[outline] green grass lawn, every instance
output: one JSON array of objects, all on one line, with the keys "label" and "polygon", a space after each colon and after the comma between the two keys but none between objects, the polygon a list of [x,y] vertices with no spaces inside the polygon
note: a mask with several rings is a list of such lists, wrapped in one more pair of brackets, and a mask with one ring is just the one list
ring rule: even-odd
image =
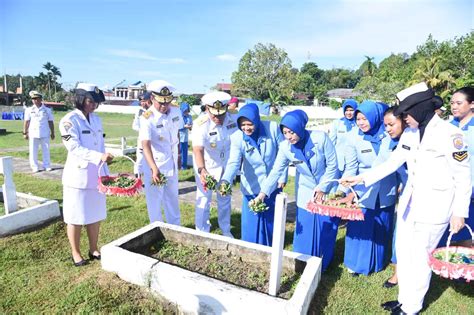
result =
[{"label": "green grass lawn", "polygon": [[[113,274],[101,270],[99,262],[94,262],[84,268],[76,268],[72,266],[64,222],[57,221],[38,230],[0,239],[0,313],[88,313],[92,312],[109,313],[162,313],[162,305],[149,293],[140,287],[126,283]],[[351,277],[345,270],[342,263],[345,229],[340,229],[338,236],[335,261],[323,275],[311,308],[311,314],[382,314],[379,304],[387,300],[396,299],[398,289],[384,289],[380,286],[391,275],[391,268],[369,277]],[[129,198],[107,197],[108,218],[101,224],[100,246],[110,242],[147,224],[148,220],[144,196]],[[474,286],[450,281],[433,276],[431,288],[426,300],[427,305],[426,314],[473,314],[472,301],[474,294]],[[62,204],[62,188],[59,181],[38,179],[27,174],[15,174],[14,178],[18,191],[27,192],[40,196],[56,199]],[[182,225],[194,228],[194,216],[193,205],[181,204]],[[231,219],[232,232],[236,237],[240,238],[240,213],[234,212]],[[291,250],[292,236],[295,224],[287,224],[285,248]],[[219,233],[216,209],[211,209],[212,233]],[[84,232],[81,242],[82,253],[87,253],[87,239]]]},{"label": "green grass lawn", "polygon": [[[57,221],[38,230],[0,239],[0,314],[21,313],[158,313],[167,312],[151,293],[137,286],[126,283],[113,274],[101,270],[100,264],[96,261],[83,268],[73,268],[64,223]],[[337,240],[335,261],[322,276],[316,295],[312,302],[310,314],[383,314],[379,303],[397,298],[397,288],[383,289],[382,284],[391,274],[391,268],[370,276],[354,278],[346,272],[342,263],[344,248],[345,229],[340,229]],[[129,198],[107,197],[108,218],[101,224],[100,245],[106,244],[147,224],[148,218],[144,196]],[[433,276],[430,290],[426,298],[426,314],[474,314],[474,285],[458,283]],[[23,174],[14,174],[14,180],[18,191],[58,200],[62,206],[62,188],[60,180],[46,180]],[[132,115],[100,114],[108,137],[137,136],[131,128]],[[0,148],[27,146],[21,135],[22,121],[1,121],[1,126],[9,131],[8,135],[0,137]],[[182,224],[187,227],[194,228],[194,205],[181,204]],[[129,160],[117,158],[109,165],[112,172],[132,172]],[[53,162],[64,163],[67,151],[61,146],[50,149]],[[232,232],[236,238],[240,238],[240,213],[234,211],[231,218]],[[285,248],[291,251],[294,225],[289,222],[286,226]],[[211,211],[212,233],[221,233],[217,226],[217,211],[213,207]],[[194,180],[193,169],[179,172],[179,180]],[[285,192],[294,193],[294,178],[290,177]],[[81,242],[82,251],[86,255],[88,247],[86,236],[84,232]],[[7,154],[27,158],[28,153],[24,151]],[[55,114],[56,126],[58,121],[65,113],[59,112]],[[4,212],[0,202],[0,216]]]}]

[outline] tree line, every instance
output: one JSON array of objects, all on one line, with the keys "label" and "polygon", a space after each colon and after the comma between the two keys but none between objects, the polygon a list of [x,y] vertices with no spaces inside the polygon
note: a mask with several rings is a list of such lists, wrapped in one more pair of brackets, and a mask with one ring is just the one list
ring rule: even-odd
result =
[{"label": "tree line", "polygon": [[[233,94],[242,97],[247,97],[279,104],[300,104],[301,100],[296,100],[294,96],[298,93],[303,93],[310,98],[316,98],[321,102],[327,101],[326,91],[337,88],[350,88],[359,93],[358,100],[371,99],[394,104],[396,93],[409,85],[424,81],[431,87],[447,102],[454,90],[461,87],[474,84],[474,32],[472,31],[466,35],[446,41],[437,41],[430,35],[424,43],[418,46],[415,52],[411,55],[404,53],[393,53],[384,59],[377,65],[372,56],[366,56],[364,61],[357,70],[341,68],[336,68],[325,70],[318,67],[317,63],[310,61],[303,64],[300,69],[294,68],[285,50],[277,47],[273,43],[266,44],[258,43],[254,48],[247,51],[240,60],[237,70],[232,74]],[[336,107],[341,105],[332,103]]]}]

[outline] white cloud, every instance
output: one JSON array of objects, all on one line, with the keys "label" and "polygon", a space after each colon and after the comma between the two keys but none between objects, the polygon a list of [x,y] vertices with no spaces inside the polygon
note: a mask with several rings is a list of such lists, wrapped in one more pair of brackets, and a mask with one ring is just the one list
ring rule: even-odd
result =
[{"label": "white cloud", "polygon": [[237,57],[231,54],[220,54],[222,55],[217,55],[216,58],[221,61],[234,61],[238,59]]},{"label": "white cloud", "polygon": [[160,77],[162,76],[161,72],[157,71],[149,70],[144,70],[142,71],[137,71],[136,74],[140,77]]},{"label": "white cloud", "polygon": [[162,64],[183,64],[187,61],[181,58],[158,58],[157,60]]},{"label": "white cloud", "polygon": [[146,53],[139,51],[135,50],[119,49],[111,49],[110,48],[109,53],[115,56],[131,58],[135,59],[150,60],[158,60],[158,58],[152,56]]},{"label": "white cloud", "polygon": [[[291,57],[303,58],[309,54],[314,57],[332,57],[363,56],[387,56],[391,53],[413,53],[418,45],[422,45],[431,33],[436,40],[445,40],[464,35],[470,31],[472,27],[465,15],[459,17],[459,8],[444,1],[389,1],[344,1],[330,5],[316,7],[304,16],[304,22],[299,32],[289,37],[271,40],[278,46],[285,49]],[[313,23],[307,23],[308,19]]]}]

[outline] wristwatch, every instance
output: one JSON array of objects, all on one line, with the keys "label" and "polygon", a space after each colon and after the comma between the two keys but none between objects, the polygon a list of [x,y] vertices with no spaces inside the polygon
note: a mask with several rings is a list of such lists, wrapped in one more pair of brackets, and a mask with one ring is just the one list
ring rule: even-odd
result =
[{"label": "wristwatch", "polygon": [[200,175],[203,169],[205,169],[205,167],[199,167],[197,171],[199,175]]}]

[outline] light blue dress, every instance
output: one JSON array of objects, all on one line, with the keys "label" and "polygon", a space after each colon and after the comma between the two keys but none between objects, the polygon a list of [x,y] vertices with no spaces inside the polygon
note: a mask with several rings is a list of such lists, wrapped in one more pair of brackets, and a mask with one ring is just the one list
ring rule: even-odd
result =
[{"label": "light blue dress", "polygon": [[[344,157],[345,150],[346,146],[346,138],[350,135],[350,131],[356,126],[355,117],[349,121],[345,116],[341,118],[334,121],[329,132],[329,136],[335,147],[337,157],[338,161],[338,167],[340,172],[343,173],[345,164]],[[342,109],[343,115],[348,107],[353,108],[355,112],[357,109],[358,104],[354,99],[349,99],[343,102]]]},{"label": "light blue dress", "polygon": [[[231,146],[229,159],[222,180],[231,183],[240,169],[241,175],[241,180],[240,187],[243,195],[242,202],[241,231],[241,236],[242,240],[259,244],[271,246],[273,234],[274,211],[275,197],[282,189],[276,189],[277,183],[271,187],[273,192],[266,201],[269,210],[257,214],[250,210],[248,202],[256,197],[261,190],[261,185],[274,166],[275,161],[282,136],[277,124],[269,121],[260,121],[258,109],[256,105],[251,103],[244,106],[240,109],[237,119],[239,121],[238,117],[244,117],[252,121],[255,126],[261,126],[253,133],[257,133],[253,139],[245,135],[241,130],[237,130],[231,137]],[[287,172],[285,169],[278,179],[278,183],[286,183],[287,179]]]},{"label": "light blue dress", "polygon": [[[364,221],[350,221],[347,226],[345,245],[344,264],[355,273],[367,275],[382,270],[388,262],[390,255],[390,245],[392,237],[395,204],[397,196],[397,176],[394,172],[372,186],[366,187],[362,184],[354,186],[354,190],[359,197],[359,204],[364,214]],[[370,122],[371,128],[367,133],[354,129],[353,136],[349,138],[345,155],[346,163],[344,177],[361,174],[373,167],[380,164],[386,160],[391,152],[390,148],[391,138],[385,133],[383,123],[383,108],[377,103],[370,101],[365,101],[359,105],[357,112],[363,113]]]},{"label": "light blue dress", "polygon": [[[322,257],[322,269],[326,270],[333,258],[339,219],[311,213],[306,210],[306,205],[313,197],[314,189],[317,188],[323,192],[328,193],[336,186],[331,181],[337,178],[339,174],[335,149],[327,134],[321,131],[310,131],[304,130],[307,120],[297,114],[291,114],[296,111],[285,114],[279,126],[286,126],[292,130],[299,129],[297,133],[304,135],[305,142],[299,148],[285,140],[281,145],[272,171],[262,186],[262,192],[269,196],[277,180],[291,162],[296,168],[296,174],[295,183],[297,210],[293,244],[293,250],[300,253]],[[284,120],[287,115],[293,115],[298,120],[306,121],[298,127]]]}]

